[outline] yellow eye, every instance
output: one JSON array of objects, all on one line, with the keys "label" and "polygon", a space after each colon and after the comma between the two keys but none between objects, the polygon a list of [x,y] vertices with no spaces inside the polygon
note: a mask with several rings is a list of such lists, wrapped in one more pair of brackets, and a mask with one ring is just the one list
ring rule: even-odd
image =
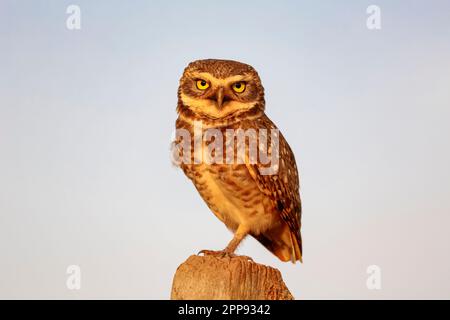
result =
[{"label": "yellow eye", "polygon": [[244,91],[246,87],[246,86],[245,82],[238,82],[234,83],[232,87],[235,92],[240,93],[244,92]]},{"label": "yellow eye", "polygon": [[196,83],[197,88],[201,90],[206,90],[209,86],[208,82],[204,80],[197,80]]}]

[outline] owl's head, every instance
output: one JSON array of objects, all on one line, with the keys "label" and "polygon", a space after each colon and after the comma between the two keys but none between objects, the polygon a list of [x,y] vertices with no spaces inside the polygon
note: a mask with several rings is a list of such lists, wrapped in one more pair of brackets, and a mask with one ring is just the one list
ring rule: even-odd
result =
[{"label": "owl's head", "polygon": [[240,62],[229,60],[223,60],[208,59],[191,62],[186,68],[180,80],[180,84],[178,92],[179,101],[178,106],[178,112],[182,112],[188,110],[198,116],[213,119],[220,119],[236,114],[257,109],[263,111],[265,106],[264,97],[264,90],[257,72],[249,65]]}]

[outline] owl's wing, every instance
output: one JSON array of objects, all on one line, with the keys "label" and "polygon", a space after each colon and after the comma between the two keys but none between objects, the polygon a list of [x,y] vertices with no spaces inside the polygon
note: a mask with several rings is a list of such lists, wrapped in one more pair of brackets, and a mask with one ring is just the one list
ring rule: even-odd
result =
[{"label": "owl's wing", "polygon": [[[294,155],[290,147],[282,134],[278,131],[278,170],[273,174],[261,174],[270,165],[264,165],[259,162],[254,164],[247,162],[246,165],[252,178],[255,180],[260,191],[267,195],[272,202],[275,210],[288,225],[291,237],[293,248],[292,260],[298,260],[302,261],[302,243],[300,230],[301,224],[301,202],[299,190],[299,179],[298,172]],[[271,120],[266,116],[262,116],[257,122],[258,128],[267,128],[267,146],[271,146],[271,129],[277,129]],[[268,149],[267,153],[270,159],[273,150]],[[271,164],[276,170],[276,164]]]}]

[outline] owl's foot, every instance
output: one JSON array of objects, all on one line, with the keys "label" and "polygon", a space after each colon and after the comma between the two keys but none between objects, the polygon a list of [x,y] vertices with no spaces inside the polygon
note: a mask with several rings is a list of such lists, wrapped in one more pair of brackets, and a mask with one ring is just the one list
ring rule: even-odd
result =
[{"label": "owl's foot", "polygon": [[242,255],[237,255],[232,252],[230,252],[226,250],[212,251],[214,250],[203,250],[199,251],[198,255],[202,254],[205,256],[211,256],[219,258],[226,258],[224,257],[230,258],[234,258],[243,259],[246,261],[252,261],[253,263],[253,259],[250,257]]}]

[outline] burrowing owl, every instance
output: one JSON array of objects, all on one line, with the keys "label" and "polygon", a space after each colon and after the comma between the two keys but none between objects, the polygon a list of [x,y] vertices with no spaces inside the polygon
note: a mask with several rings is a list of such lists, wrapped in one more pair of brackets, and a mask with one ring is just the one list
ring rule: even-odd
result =
[{"label": "burrowing owl", "polygon": [[[252,236],[283,261],[302,261],[301,218],[301,207],[298,172],[293,153],[285,139],[264,112],[265,108],[264,91],[260,78],[254,68],[249,65],[235,61],[207,59],[192,62],[185,69],[179,84],[176,129],[179,134],[174,142],[176,152],[182,161],[178,163],[184,172],[192,181],[203,199],[211,210],[235,235],[225,249],[220,251],[202,250],[208,254],[233,255],[240,242],[248,235]],[[239,143],[235,143],[243,132],[245,153],[238,150]],[[256,138],[257,156],[251,155],[251,137]],[[180,148],[181,141],[188,139],[188,150]],[[260,157],[262,153],[266,156],[264,164]],[[271,156],[276,164],[267,161]],[[221,148],[210,148],[212,143]],[[213,133],[206,136],[206,130]]]}]

